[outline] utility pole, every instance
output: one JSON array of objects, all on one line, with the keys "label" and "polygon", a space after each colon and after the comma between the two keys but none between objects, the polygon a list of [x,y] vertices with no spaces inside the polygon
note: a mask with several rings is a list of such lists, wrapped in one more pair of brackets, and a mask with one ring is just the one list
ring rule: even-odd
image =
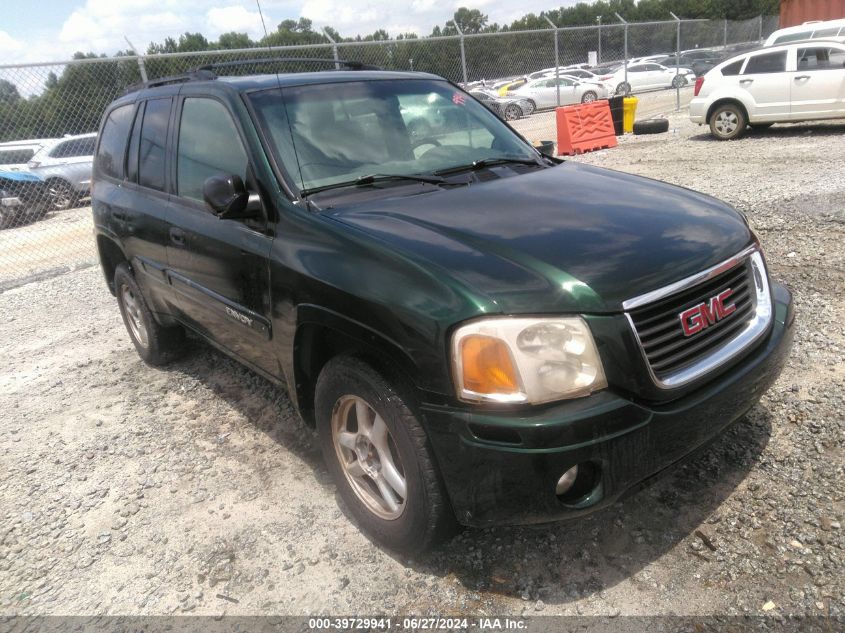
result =
[{"label": "utility pole", "polygon": [[627,85],[628,81],[628,63],[629,59],[628,48],[628,23],[617,11],[615,15],[618,20],[624,24],[624,81]]},{"label": "utility pole", "polygon": [[679,76],[679,68],[681,44],[681,21],[675,14],[670,11],[670,15],[676,20],[677,26],[676,59],[676,78],[674,82],[676,89],[676,111],[680,111],[680,84],[677,80]]},{"label": "utility pole", "polygon": [[598,25],[598,39],[597,60],[598,64],[601,64],[602,50],[602,42],[601,38],[602,24],[602,16],[597,16],[596,18]]},{"label": "utility pole", "polygon": [[545,14],[544,19],[549,23],[554,30],[554,45],[555,67],[556,93],[556,104],[559,108],[561,102],[560,99],[559,66],[560,68],[559,57],[558,28]]},{"label": "utility pole", "polygon": [[467,75],[467,70],[465,50],[464,39],[464,35],[462,31],[455,21],[450,21],[457,31],[460,37],[460,49],[461,55],[462,73],[464,86],[465,88],[468,82]]}]

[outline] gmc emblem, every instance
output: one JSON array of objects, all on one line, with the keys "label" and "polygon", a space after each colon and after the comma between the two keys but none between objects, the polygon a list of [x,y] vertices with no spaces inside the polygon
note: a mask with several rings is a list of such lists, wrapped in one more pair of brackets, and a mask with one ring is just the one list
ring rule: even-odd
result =
[{"label": "gmc emblem", "polygon": [[732,293],[732,289],[728,288],[714,297],[710,298],[709,302],[704,302],[679,314],[680,319],[684,334],[687,338],[695,334],[725,318],[736,311],[736,304],[726,304]]}]

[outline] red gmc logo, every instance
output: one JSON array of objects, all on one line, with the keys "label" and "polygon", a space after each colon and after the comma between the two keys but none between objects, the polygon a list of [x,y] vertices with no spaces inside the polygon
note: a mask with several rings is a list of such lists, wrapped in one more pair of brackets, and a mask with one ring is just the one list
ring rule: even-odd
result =
[{"label": "red gmc logo", "polygon": [[689,337],[718,322],[736,311],[736,304],[726,304],[732,293],[732,289],[728,288],[719,294],[700,304],[684,311],[679,316],[685,336]]}]

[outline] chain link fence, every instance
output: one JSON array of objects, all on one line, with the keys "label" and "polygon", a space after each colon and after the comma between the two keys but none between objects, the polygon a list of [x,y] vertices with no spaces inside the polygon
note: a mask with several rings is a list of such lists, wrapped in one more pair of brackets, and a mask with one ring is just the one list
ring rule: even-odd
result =
[{"label": "chain link fence", "polygon": [[[89,204],[92,157],[96,131],[104,108],[134,84],[222,62],[244,61],[226,73],[248,74],[278,70],[285,73],[315,69],[313,65],[286,60],[270,67],[248,62],[266,58],[324,58],[328,69],[336,59],[357,61],[391,70],[427,71],[469,86],[481,81],[488,87],[505,80],[572,64],[608,64],[638,57],[702,48],[717,49],[729,54],[736,46],[756,44],[778,27],[776,15],[738,22],[704,20],[605,24],[588,27],[558,28],[539,30],[398,40],[341,42],[303,46],[225,50],[73,60],[53,63],[0,65],[0,273],[0,292],[29,280],[96,263]],[[537,122],[549,138],[554,138],[553,118],[539,113]]]}]

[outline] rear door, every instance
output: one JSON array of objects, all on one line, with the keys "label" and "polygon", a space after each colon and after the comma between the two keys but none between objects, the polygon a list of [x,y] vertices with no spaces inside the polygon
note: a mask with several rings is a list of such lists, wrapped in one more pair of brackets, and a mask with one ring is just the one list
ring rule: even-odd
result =
[{"label": "rear door", "polygon": [[845,116],[845,49],[828,46],[797,48],[796,71],[790,72],[791,84],[792,118],[796,119],[807,118],[824,118]]},{"label": "rear door", "polygon": [[271,349],[269,254],[273,238],[266,221],[222,219],[212,213],[203,201],[202,188],[206,178],[217,175],[238,175],[250,189],[254,189],[252,171],[242,132],[227,105],[217,99],[199,96],[182,96],[177,109],[178,127],[170,155],[175,156],[173,197],[171,206],[168,251],[171,283],[177,294],[182,317],[185,322],[240,358],[274,375],[279,375],[278,363]]},{"label": "rear door", "polygon": [[749,55],[748,59],[742,72],[738,79],[740,89],[745,91],[749,98],[744,101],[753,105],[748,110],[751,122],[785,120],[790,119],[790,74],[786,72],[787,64],[787,49],[773,52],[763,52]]}]

